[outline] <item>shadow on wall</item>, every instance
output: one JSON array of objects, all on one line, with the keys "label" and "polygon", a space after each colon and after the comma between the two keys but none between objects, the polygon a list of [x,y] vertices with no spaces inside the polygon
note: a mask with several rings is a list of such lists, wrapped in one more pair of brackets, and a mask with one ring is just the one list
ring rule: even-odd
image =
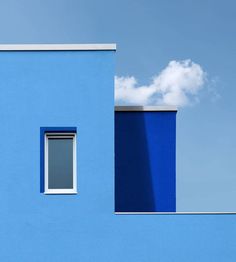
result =
[{"label": "shadow on wall", "polygon": [[175,156],[176,112],[143,112],[117,111],[115,114],[115,212],[176,212],[176,177]]},{"label": "shadow on wall", "polygon": [[148,144],[146,139],[147,135],[146,135],[144,114],[137,112],[116,112],[115,115],[115,212],[148,212],[155,211],[155,202],[152,184],[152,177],[150,167],[150,161],[149,157]]}]

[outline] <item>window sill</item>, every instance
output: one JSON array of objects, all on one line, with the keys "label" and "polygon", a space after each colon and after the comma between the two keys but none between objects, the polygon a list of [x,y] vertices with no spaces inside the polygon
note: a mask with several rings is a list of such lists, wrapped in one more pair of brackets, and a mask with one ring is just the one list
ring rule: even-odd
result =
[{"label": "window sill", "polygon": [[78,192],[74,190],[47,190],[49,191],[45,191],[44,194],[47,195],[51,195],[60,194],[65,195],[63,194],[69,195],[73,195],[78,194]]}]

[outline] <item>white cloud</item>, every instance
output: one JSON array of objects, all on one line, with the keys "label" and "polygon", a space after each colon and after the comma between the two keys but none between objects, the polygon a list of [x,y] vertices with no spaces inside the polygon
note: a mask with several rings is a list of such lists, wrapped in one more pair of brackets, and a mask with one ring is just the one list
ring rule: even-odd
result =
[{"label": "white cloud", "polygon": [[176,61],[175,60],[170,62],[165,69],[161,71],[158,75],[154,76],[150,84],[149,85],[139,86],[137,81],[135,77],[131,76],[125,77],[115,77],[115,96],[116,104],[145,105],[169,105],[184,106],[190,104],[194,101],[197,101],[198,97],[197,98],[198,93],[203,87],[206,81],[206,74],[200,65],[195,63],[190,60]]}]

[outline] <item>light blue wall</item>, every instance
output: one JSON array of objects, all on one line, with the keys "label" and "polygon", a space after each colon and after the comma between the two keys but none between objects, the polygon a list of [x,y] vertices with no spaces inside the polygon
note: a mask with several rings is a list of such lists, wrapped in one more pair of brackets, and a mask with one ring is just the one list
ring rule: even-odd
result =
[{"label": "light blue wall", "polygon": [[[235,261],[236,229],[236,217],[232,215],[118,215],[114,215],[114,121],[113,83],[114,69],[114,52],[68,52],[0,52],[0,140],[0,261],[13,262],[49,262],[66,261],[70,262],[107,261],[117,262],[124,261],[146,262],[169,261]],[[78,138],[78,195],[68,196],[62,195],[46,196],[40,193],[40,126],[77,126]]]}]

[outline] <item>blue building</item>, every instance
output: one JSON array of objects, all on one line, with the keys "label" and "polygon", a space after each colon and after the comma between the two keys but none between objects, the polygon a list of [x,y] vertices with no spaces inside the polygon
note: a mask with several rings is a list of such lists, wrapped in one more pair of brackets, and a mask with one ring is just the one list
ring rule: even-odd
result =
[{"label": "blue building", "polygon": [[[157,212],[175,212],[175,120],[176,110],[170,109],[160,110],[134,111],[117,109],[114,126],[114,79],[115,45],[111,44],[91,45],[0,45],[0,118],[1,122],[0,167],[0,261],[13,262],[49,262],[126,261],[233,261],[235,244],[233,216],[195,215],[158,215]],[[132,152],[131,146],[124,156],[125,143],[136,147],[134,160],[138,165],[121,166]],[[122,188],[127,181],[122,175],[131,170],[126,191]],[[133,177],[135,169],[139,175],[137,182]],[[146,190],[146,194],[137,195],[141,188]],[[141,163],[137,162],[144,154],[147,158]],[[155,165],[155,155],[161,165]],[[116,175],[115,170],[114,152],[116,152]],[[140,133],[132,133],[135,126]],[[130,191],[138,196],[130,198]],[[148,194],[151,187],[153,191],[151,198]],[[155,180],[154,174],[163,174]],[[141,176],[148,173],[149,180]],[[162,140],[155,136],[156,131]],[[139,139],[145,137],[145,142]],[[156,140],[155,146],[151,145]]]},{"label": "blue building", "polygon": [[117,106],[115,114],[115,209],[117,213],[123,213],[128,214],[133,213],[176,212],[176,118],[177,108],[169,106]]}]

